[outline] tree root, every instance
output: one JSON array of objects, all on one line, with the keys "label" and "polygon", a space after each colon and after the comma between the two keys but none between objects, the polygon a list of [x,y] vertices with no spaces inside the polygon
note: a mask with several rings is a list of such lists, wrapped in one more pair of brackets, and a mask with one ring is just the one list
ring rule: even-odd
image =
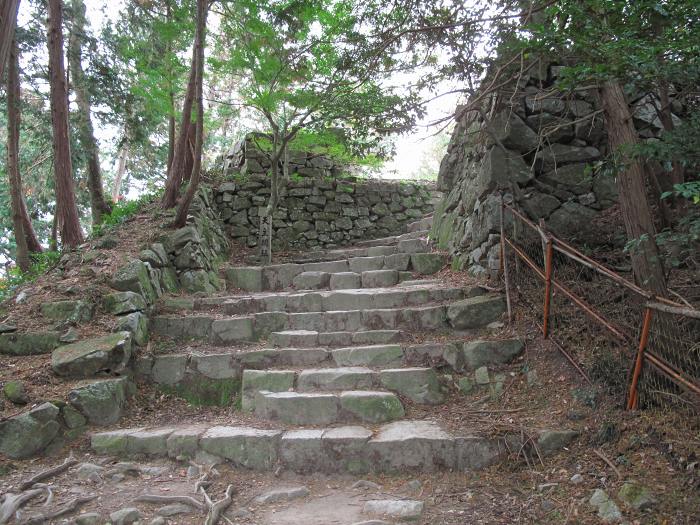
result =
[{"label": "tree root", "polygon": [[234,489],[232,485],[228,485],[224,498],[214,503],[210,508],[203,525],[216,525],[220,519],[222,514],[231,504],[233,500],[232,498]]},{"label": "tree root", "polygon": [[38,488],[32,490],[26,491],[19,494],[6,493],[3,502],[0,506],[0,525],[7,523],[11,520],[16,513],[26,502],[45,492],[43,488]]},{"label": "tree root", "polygon": [[42,525],[52,520],[72,512],[84,504],[96,498],[94,495],[93,496],[77,497],[71,500],[63,506],[56,510],[45,514],[34,516],[22,521],[22,525]]},{"label": "tree root", "polygon": [[79,462],[71,455],[61,464],[38,473],[20,484],[19,489],[23,491],[32,487],[36,483],[40,482],[59,474],[67,470]]},{"label": "tree root", "polygon": [[167,504],[178,503],[184,504],[195,508],[201,511],[207,510],[207,506],[201,502],[190,496],[168,495],[142,495],[137,497],[134,501],[138,502],[155,503],[163,503]]}]

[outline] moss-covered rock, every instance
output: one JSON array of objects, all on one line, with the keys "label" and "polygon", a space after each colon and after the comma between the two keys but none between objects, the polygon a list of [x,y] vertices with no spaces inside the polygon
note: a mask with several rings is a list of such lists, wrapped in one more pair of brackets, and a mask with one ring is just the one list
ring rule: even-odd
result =
[{"label": "moss-covered rock", "polygon": [[33,355],[51,353],[60,343],[60,333],[49,331],[47,332],[13,333],[0,334],[0,354],[15,355]]},{"label": "moss-covered rock", "polygon": [[25,405],[30,401],[24,383],[18,380],[13,380],[5,383],[3,387],[3,392],[6,398],[13,403],[20,405]]},{"label": "moss-covered rock", "polygon": [[119,332],[91,339],[64,346],[55,350],[52,355],[52,369],[57,375],[71,377],[84,378],[93,376],[99,372],[119,373],[126,367],[131,356],[131,334],[127,332]]},{"label": "moss-covered rock", "polygon": [[13,459],[22,459],[34,456],[43,451],[58,435],[60,431],[60,425],[56,420],[59,411],[57,407],[49,403],[45,403],[30,411],[0,422],[0,452]]},{"label": "moss-covered rock", "polygon": [[196,374],[186,374],[181,381],[174,384],[162,384],[158,386],[161,391],[184,399],[193,406],[230,406],[237,402],[241,387],[241,380],[236,378],[225,378],[219,379],[209,378]]},{"label": "moss-covered rock", "polygon": [[88,383],[73,390],[69,394],[68,398],[72,406],[78,410],[91,423],[97,425],[109,425],[117,422],[121,416],[131,392],[128,378],[119,378]]},{"label": "moss-covered rock", "polygon": [[127,314],[133,312],[142,311],[146,309],[146,302],[141,295],[131,291],[127,291],[123,292],[118,292],[106,295],[103,299],[103,308],[108,312],[115,315]]},{"label": "moss-covered rock", "polygon": [[90,302],[81,300],[67,300],[63,301],[48,302],[41,304],[41,312],[43,316],[51,320],[64,322],[68,321],[77,323],[90,321],[94,314],[94,304]]},{"label": "moss-covered rock", "polygon": [[373,423],[377,423],[391,421],[403,417],[405,412],[403,406],[398,398],[393,394],[382,392],[356,391],[344,392],[340,397],[340,406],[343,411],[364,422]]}]

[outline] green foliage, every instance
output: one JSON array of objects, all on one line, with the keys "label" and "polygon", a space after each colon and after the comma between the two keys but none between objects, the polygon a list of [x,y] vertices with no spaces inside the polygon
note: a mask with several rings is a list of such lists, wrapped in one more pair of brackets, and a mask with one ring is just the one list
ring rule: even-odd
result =
[{"label": "green foliage", "polygon": [[30,253],[31,263],[30,269],[26,272],[22,272],[18,267],[11,268],[3,278],[0,278],[0,302],[4,302],[8,298],[12,296],[17,288],[32,281],[52,268],[57,264],[61,257],[61,253],[56,251],[47,251],[40,253]]},{"label": "green foliage", "polygon": [[124,223],[130,218],[143,210],[145,206],[152,203],[160,198],[162,191],[144,194],[137,199],[129,201],[121,201],[113,205],[111,213],[107,215],[103,216],[103,223],[93,226],[92,233],[94,237],[99,237],[108,231]]}]

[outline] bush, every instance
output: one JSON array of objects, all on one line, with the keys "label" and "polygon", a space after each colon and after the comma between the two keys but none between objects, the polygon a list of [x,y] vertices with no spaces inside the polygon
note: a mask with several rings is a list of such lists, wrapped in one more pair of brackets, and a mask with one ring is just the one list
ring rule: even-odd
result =
[{"label": "bush", "polygon": [[56,265],[61,257],[61,253],[57,251],[46,251],[41,253],[34,253],[30,254],[32,264],[30,268],[27,272],[23,272],[17,267],[10,269],[5,277],[0,279],[0,303],[13,295],[18,287],[33,281],[39,276],[43,274]]}]

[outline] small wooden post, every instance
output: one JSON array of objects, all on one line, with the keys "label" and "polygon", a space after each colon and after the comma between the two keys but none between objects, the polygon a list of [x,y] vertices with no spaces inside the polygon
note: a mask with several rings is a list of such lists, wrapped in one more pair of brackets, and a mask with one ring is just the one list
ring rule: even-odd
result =
[{"label": "small wooden post", "polygon": [[543,323],[543,337],[548,339],[549,331],[549,320],[551,304],[552,289],[551,285],[553,269],[552,258],[553,260],[553,241],[549,237],[545,243],[545,293],[544,300]]},{"label": "small wooden post", "polygon": [[627,406],[627,410],[634,410],[638,408],[638,383],[642,368],[644,359],[644,353],[647,346],[651,322],[652,316],[652,309],[647,307],[645,310],[643,323],[638,351],[629,391]]}]

